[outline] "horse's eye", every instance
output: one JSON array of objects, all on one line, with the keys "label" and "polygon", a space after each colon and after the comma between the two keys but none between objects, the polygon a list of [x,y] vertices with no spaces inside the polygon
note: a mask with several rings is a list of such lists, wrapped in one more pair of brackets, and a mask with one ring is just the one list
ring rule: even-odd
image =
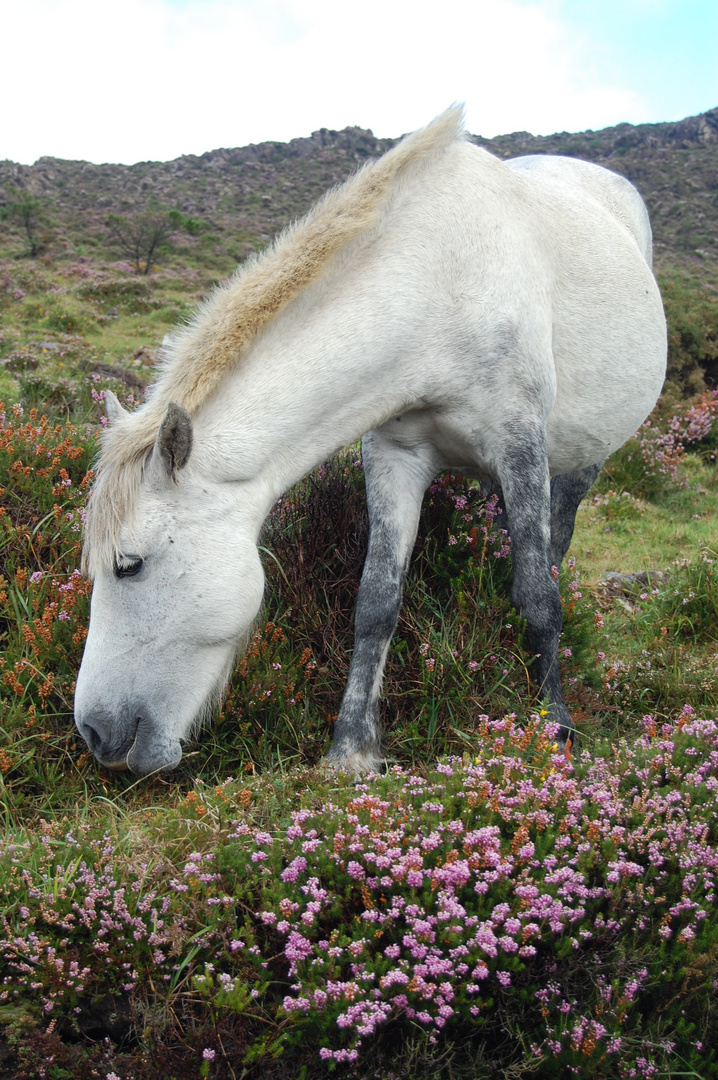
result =
[{"label": "horse's eye", "polygon": [[115,576],[119,578],[136,576],[141,570],[144,564],[144,560],[141,557],[133,555],[120,555],[115,558],[114,571]]}]

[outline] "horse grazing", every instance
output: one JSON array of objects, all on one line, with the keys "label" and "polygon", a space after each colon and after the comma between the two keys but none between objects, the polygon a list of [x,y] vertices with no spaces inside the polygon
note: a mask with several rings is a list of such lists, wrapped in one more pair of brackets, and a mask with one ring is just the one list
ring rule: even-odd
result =
[{"label": "horse grazing", "polygon": [[336,188],[215,293],[175,339],[148,401],[129,414],[108,394],[109,422],[86,520],[84,568],[94,580],[90,627],[74,700],[77,726],[100,763],[145,774],[177,765],[183,742],[216,702],[263,599],[263,573],[256,545],[263,522],[278,497],[319,463],[362,436],[370,525],[369,547],[357,602],[354,657],[327,761],[358,773],[381,763],[378,703],[385,660],[397,618],[424,491],[439,472],[450,470],[500,487],[512,540],[514,604],[526,621],[537,683],[566,741],[573,726],[561,693],[557,656],[562,610],[555,574],[569,546],[577,508],[605,458],[634,433],[655,404],[665,375],[666,339],[662,303],[651,269],[651,231],[642,199],[627,180],[593,164],[550,155],[501,161],[465,140],[461,108],[454,106]]}]

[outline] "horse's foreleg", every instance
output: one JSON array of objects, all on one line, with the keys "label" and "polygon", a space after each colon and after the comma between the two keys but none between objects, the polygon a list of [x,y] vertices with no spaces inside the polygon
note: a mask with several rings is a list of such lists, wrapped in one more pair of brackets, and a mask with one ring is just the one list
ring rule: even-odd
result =
[{"label": "horse's foreleg", "polygon": [[359,773],[375,770],[381,765],[381,729],[379,717],[379,697],[385,661],[400,609],[404,579],[417,533],[420,508],[424,492],[438,470],[428,453],[402,448],[374,431],[364,437],[362,444],[370,525],[369,546],[358,595],[355,616],[355,644],[346,688],[335,728],[333,742],[327,756],[329,765]]},{"label": "horse's foreleg", "polygon": [[[558,663],[558,646],[562,623],[562,612],[558,585],[551,572],[553,554],[551,496],[545,432],[537,425],[516,421],[511,427],[497,462],[512,544],[513,572],[512,601],[527,623],[528,648],[534,657],[534,675],[542,695],[549,699],[550,717],[561,726],[560,737],[562,744],[572,737],[573,725],[562,695]],[[564,542],[565,534],[557,530],[556,553]]]},{"label": "horse's foreleg", "polygon": [[577,509],[581,501],[593,485],[601,469],[601,463],[555,477],[551,481],[551,565],[559,568],[569,548],[573,534]]}]

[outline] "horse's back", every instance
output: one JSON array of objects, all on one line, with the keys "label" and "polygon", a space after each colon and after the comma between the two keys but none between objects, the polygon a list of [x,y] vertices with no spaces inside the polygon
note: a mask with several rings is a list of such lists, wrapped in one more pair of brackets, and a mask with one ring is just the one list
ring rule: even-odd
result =
[{"label": "horse's back", "polygon": [[552,190],[558,195],[562,190],[573,194],[582,193],[605,207],[633,236],[647,264],[652,266],[652,235],[648,213],[642,198],[634,186],[623,176],[596,164],[584,160],[556,155],[529,155],[506,160],[505,164],[515,172],[524,177],[532,186]]}]

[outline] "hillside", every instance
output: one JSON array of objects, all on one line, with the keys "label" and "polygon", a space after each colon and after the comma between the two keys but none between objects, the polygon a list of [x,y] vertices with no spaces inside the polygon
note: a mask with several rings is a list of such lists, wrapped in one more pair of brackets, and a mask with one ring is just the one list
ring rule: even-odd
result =
[{"label": "hillside", "polygon": [[[28,189],[48,207],[54,254],[100,253],[106,238],[105,223],[108,213],[137,210],[151,205],[174,208],[203,222],[206,227],[198,239],[183,238],[182,243],[193,247],[192,258],[221,272],[266,242],[290,220],[303,213],[326,188],[342,180],[369,156],[381,154],[393,141],[375,138],[371,131],[349,126],[342,131],[321,130],[288,143],[269,142],[238,148],[212,150],[200,156],[184,156],[168,162],[143,162],[130,166],[41,158],[31,167],[0,161],[0,206],[10,187]],[[474,141],[502,158],[530,153],[560,153],[599,162],[627,176],[637,185],[647,202],[654,226],[658,269],[681,269],[698,280],[715,284],[718,259],[718,108],[675,123],[632,125],[625,123],[604,130],[536,137],[523,131],[490,139],[473,136]]]}]

